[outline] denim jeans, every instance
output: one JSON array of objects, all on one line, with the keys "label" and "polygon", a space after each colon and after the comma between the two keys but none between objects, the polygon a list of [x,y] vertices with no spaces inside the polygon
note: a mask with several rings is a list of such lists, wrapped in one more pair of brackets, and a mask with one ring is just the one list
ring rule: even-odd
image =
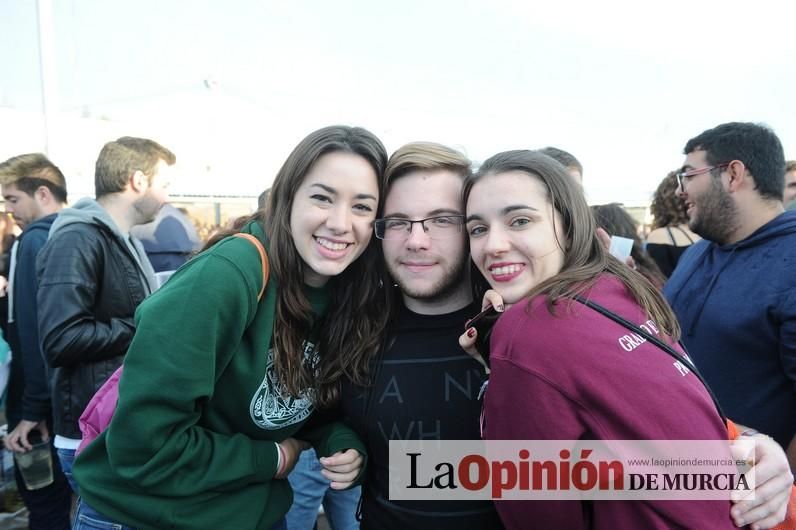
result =
[{"label": "denim jeans", "polygon": [[114,522],[98,512],[80,499],[77,508],[73,530],[135,530],[134,528],[123,524]]},{"label": "denim jeans", "polygon": [[73,478],[72,469],[75,458],[76,450],[65,449],[61,448],[56,448],[57,455],[60,463],[61,468],[72,490],[79,495],[79,490],[78,485]]},{"label": "denim jeans", "polygon": [[316,522],[319,508],[322,503],[326,515],[333,530],[359,530],[359,523],[356,519],[356,512],[361,490],[360,486],[347,490],[333,490],[328,487],[330,483],[320,472],[322,467],[314,450],[310,449],[302,452],[296,465],[288,478],[294,493],[294,501],[286,516],[287,530],[312,530]]}]

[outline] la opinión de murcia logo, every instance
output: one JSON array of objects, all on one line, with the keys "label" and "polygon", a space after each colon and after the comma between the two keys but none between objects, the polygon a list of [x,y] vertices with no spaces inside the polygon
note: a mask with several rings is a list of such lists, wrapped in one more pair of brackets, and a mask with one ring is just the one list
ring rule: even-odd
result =
[{"label": "la opini\u00f3n de murcia logo", "polygon": [[733,491],[753,491],[754,479],[749,459],[740,455],[753,455],[753,441],[744,441],[745,446],[732,446],[726,441],[440,441],[390,441],[391,500],[456,499],[728,499]]}]

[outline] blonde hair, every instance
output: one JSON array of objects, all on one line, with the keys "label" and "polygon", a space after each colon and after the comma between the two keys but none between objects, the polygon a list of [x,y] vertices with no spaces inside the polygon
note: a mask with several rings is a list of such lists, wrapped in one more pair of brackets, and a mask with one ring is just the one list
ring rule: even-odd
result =
[{"label": "blonde hair", "polygon": [[67,199],[66,181],[63,174],[57,166],[53,163],[42,153],[29,153],[13,157],[0,164],[0,184],[13,184],[22,191],[32,196],[36,189],[42,186],[47,187],[55,198],[61,203],[65,203]]},{"label": "blonde hair", "polygon": [[140,171],[150,178],[154,175],[158,163],[161,159],[169,165],[173,165],[176,161],[176,156],[172,152],[156,142],[145,138],[127,137],[122,137],[104,145],[97,159],[95,169],[95,193],[98,198],[104,195],[124,191],[130,176],[136,171]]},{"label": "blonde hair", "polygon": [[471,175],[471,162],[464,154],[441,144],[430,142],[413,142],[404,145],[394,152],[389,159],[385,173],[388,188],[393,181],[410,172],[418,170],[448,170],[458,174],[463,178]]}]

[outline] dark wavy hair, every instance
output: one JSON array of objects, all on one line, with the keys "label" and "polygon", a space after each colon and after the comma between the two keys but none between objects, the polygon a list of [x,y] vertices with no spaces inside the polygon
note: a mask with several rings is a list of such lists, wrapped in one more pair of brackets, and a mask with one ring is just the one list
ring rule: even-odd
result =
[{"label": "dark wavy hair", "polygon": [[591,207],[598,227],[603,228],[608,234],[627,238],[633,240],[631,255],[639,272],[654,286],[658,289],[662,289],[666,280],[656,263],[645,250],[637,231],[638,227],[635,221],[627,211],[618,202],[604,205],[595,205]]},{"label": "dark wavy hair", "polygon": [[738,122],[729,122],[705,131],[688,141],[683,151],[686,155],[697,150],[705,150],[707,164],[715,165],[740,159],[753,177],[757,190],[761,197],[770,200],[782,200],[784,186],[785,162],[783,147],[779,139],[771,129],[761,124]]},{"label": "dark wavy hair", "polygon": [[315,369],[305,362],[304,341],[310,336],[313,325],[311,306],[304,293],[304,277],[307,266],[298,253],[291,233],[290,218],[296,192],[315,163],[324,155],[336,152],[346,152],[358,155],[367,161],[377,175],[379,195],[378,213],[382,210],[385,193],[384,173],[387,161],[386,150],[378,138],[364,128],[343,126],[329,126],[316,131],[304,138],[291,153],[277,174],[272,186],[267,209],[258,211],[252,216],[238,220],[232,230],[217,234],[205,248],[234,232],[253,218],[261,223],[269,239],[269,258],[272,276],[279,281],[273,335],[274,363],[279,380],[292,395],[296,396],[308,389],[314,389],[316,406],[328,408],[339,399],[340,379],[345,376],[361,386],[367,382],[368,363],[378,347],[387,322],[380,251],[376,239],[372,238],[364,252],[340,274],[331,278],[328,283],[330,291],[329,310],[323,320],[318,345],[321,359]]},{"label": "dark wavy hair", "polygon": [[675,170],[668,173],[666,177],[661,181],[654,194],[652,202],[650,207],[650,211],[654,218],[653,223],[654,229],[687,224],[689,220],[685,203],[682,199],[677,196],[678,181],[676,176],[679,170]]},{"label": "dark wavy hair", "polygon": [[565,298],[571,298],[588,290],[597,280],[600,275],[606,272],[615,276],[623,283],[636,301],[659,326],[663,332],[676,341],[680,335],[679,325],[673,312],[659,291],[643,276],[609,254],[607,250],[596,236],[597,225],[581,189],[558,162],[541,153],[525,150],[517,150],[499,153],[485,161],[473,176],[465,180],[463,195],[465,205],[474,186],[478,181],[488,176],[511,171],[521,171],[539,180],[547,190],[548,198],[553,207],[561,216],[566,241],[558,242],[564,251],[564,262],[559,273],[536,286],[526,295],[529,299],[539,295],[547,296],[547,308],[552,314],[556,301]]}]

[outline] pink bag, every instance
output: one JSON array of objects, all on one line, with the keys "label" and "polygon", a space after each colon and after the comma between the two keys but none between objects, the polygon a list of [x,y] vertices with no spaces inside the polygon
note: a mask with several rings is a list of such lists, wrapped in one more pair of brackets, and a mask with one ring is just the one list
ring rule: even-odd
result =
[{"label": "pink bag", "polygon": [[[76,452],[78,454],[104,431],[110,423],[116,408],[119,396],[118,385],[123,369],[122,364],[100,388],[91,399],[86,408],[79,418],[79,427],[82,434],[82,440]],[[243,233],[238,233],[233,236],[247,239],[256,247],[260,255],[262,268],[262,285],[257,297],[258,303],[261,299],[268,281],[269,267],[267,255],[260,241],[254,235]]]},{"label": "pink bag", "polygon": [[76,455],[80,453],[90,442],[97,438],[102,431],[106,429],[110,422],[114,413],[118,400],[118,383],[122,373],[123,366],[122,364],[100,388],[91,399],[86,408],[79,418],[79,427],[82,434],[82,439],[78,448],[77,447]]}]

